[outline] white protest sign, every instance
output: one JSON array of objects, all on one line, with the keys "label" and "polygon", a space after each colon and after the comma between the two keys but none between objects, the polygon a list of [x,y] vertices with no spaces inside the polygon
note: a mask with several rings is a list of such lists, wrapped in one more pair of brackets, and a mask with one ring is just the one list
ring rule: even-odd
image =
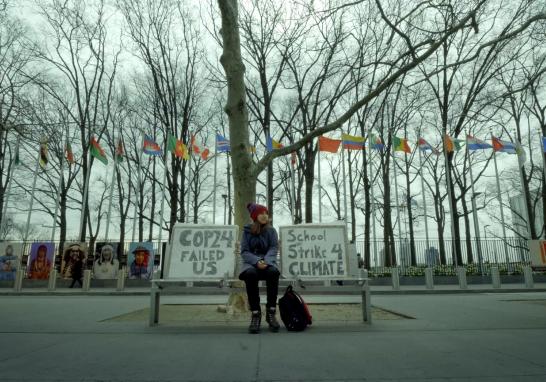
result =
[{"label": "white protest sign", "polygon": [[238,230],[238,226],[208,225],[200,225],[179,223],[174,226],[165,261],[166,265],[164,273],[164,278],[188,280],[218,279],[223,277],[227,273],[228,277],[233,277],[235,265],[235,252]]},{"label": "white protest sign", "polygon": [[288,278],[339,279],[347,277],[347,245],[345,225],[302,224],[301,225],[279,227],[281,246],[282,275]]}]

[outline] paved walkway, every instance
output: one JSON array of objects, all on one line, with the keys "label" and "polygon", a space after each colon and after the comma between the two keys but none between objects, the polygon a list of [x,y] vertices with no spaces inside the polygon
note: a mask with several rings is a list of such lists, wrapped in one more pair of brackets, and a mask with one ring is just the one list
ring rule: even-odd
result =
[{"label": "paved walkway", "polygon": [[[155,381],[385,381],[442,381],[459,382],[482,381],[501,382],[546,380],[545,340],[546,336],[546,292],[491,292],[486,289],[480,293],[388,294],[375,294],[372,301],[375,306],[400,313],[414,319],[377,320],[370,326],[359,324],[332,326],[315,322],[312,328],[302,333],[289,333],[284,330],[276,334],[265,331],[258,335],[248,335],[244,327],[188,327],[178,323],[167,323],[151,329],[142,321],[118,321],[111,318],[148,308],[147,296],[82,295],[72,290],[73,295],[0,295],[0,381]],[[167,296],[162,299],[163,304],[218,303],[226,300],[222,296]],[[330,296],[314,295],[307,298],[311,302],[357,302],[358,295]]]}]

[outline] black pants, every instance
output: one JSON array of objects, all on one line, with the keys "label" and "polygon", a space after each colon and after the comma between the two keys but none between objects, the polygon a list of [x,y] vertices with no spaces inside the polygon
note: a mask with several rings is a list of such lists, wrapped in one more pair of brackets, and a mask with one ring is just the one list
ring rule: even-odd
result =
[{"label": "black pants", "polygon": [[259,280],[265,280],[267,289],[267,302],[266,306],[269,308],[275,308],[277,302],[278,288],[280,273],[276,268],[270,266],[264,270],[259,270],[256,268],[251,268],[240,274],[239,279],[245,281],[248,299],[251,311],[260,311],[260,300],[258,284]]},{"label": "black pants", "polygon": [[74,278],[71,283],[70,288],[73,288],[77,281],[80,285],[80,287],[84,287],[83,286],[81,279],[82,278]]}]

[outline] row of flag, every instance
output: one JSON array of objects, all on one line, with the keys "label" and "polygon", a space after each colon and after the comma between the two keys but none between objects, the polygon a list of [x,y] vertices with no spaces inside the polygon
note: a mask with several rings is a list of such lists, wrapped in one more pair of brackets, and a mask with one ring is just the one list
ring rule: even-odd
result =
[{"label": "row of flag", "polygon": [[[445,149],[448,153],[458,151],[466,144],[469,151],[492,149],[496,152],[503,152],[511,154],[525,154],[519,144],[492,136],[491,144],[470,135],[465,140],[453,138],[446,134],[443,139]],[[318,150],[324,152],[337,153],[340,146],[347,150],[363,150],[366,145],[366,138],[359,136],[354,136],[343,133],[341,139],[335,139],[322,136],[318,137]],[[190,151],[199,156],[204,160],[208,159],[210,152],[209,148],[201,148],[195,142],[195,135],[191,136],[190,150],[187,145],[170,133],[166,142],[166,150],[179,158],[188,160],[190,156]],[[142,148],[145,155],[158,156],[164,155],[161,146],[151,137],[145,134]],[[93,136],[90,142],[90,154],[104,164],[108,164],[108,159],[104,150]],[[412,152],[408,139],[393,136],[393,150],[408,153]],[[216,134],[216,149],[218,153],[230,152],[230,141],[224,136]],[[441,152],[423,138],[418,138],[417,147],[424,152],[430,151],[437,155]],[[48,162],[48,149],[46,141],[41,141],[40,146],[40,157],[39,162],[41,167],[45,168]],[[266,148],[268,152],[283,148],[283,144],[270,137],[266,137]],[[372,149],[383,150],[385,146],[379,136],[371,135],[370,140]],[[115,160],[119,163],[123,162],[124,150],[121,138],[117,144],[115,152]],[[66,159],[69,164],[73,164],[75,160],[71,145],[67,142],[65,147]],[[546,152],[546,137],[542,137],[543,152]],[[255,148],[251,147],[250,151],[255,153]]]}]

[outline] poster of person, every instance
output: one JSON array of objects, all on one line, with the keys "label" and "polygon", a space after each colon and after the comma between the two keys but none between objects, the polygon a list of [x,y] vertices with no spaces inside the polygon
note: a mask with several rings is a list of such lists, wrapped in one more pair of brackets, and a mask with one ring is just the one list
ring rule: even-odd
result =
[{"label": "poster of person", "polygon": [[93,277],[96,279],[115,279],[118,277],[119,269],[118,248],[120,243],[109,243],[101,242],[96,244],[95,251],[95,257],[93,265]]},{"label": "poster of person", "polygon": [[127,258],[128,270],[128,277],[131,279],[151,279],[153,271],[154,253],[152,242],[135,242],[130,244]]},{"label": "poster of person", "polygon": [[85,264],[87,259],[87,244],[78,242],[69,242],[64,245],[62,258],[61,265],[61,269],[60,278],[72,278],[72,270],[79,260],[81,262],[78,264]]},{"label": "poster of person", "polygon": [[46,242],[39,242],[35,243],[32,243],[29,257],[27,263],[27,277],[30,279],[48,279],[51,267],[54,257],[55,247],[54,243]]},{"label": "poster of person", "polygon": [[15,280],[16,272],[20,263],[22,252],[22,246],[20,243],[16,243],[2,242],[0,245],[0,280],[6,280],[11,281]]}]

